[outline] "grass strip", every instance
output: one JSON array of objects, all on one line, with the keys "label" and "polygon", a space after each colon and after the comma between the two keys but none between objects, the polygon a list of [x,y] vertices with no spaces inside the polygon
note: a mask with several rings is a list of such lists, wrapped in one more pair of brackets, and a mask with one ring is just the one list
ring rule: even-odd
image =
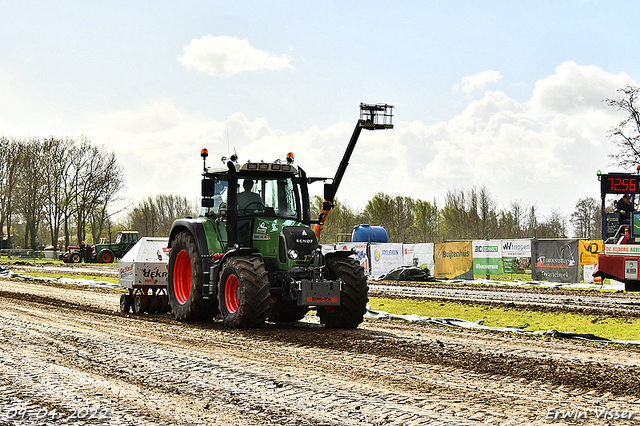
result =
[{"label": "grass strip", "polygon": [[521,326],[529,324],[526,330],[537,331],[546,331],[550,329],[567,332],[590,333],[605,338],[619,340],[640,340],[640,320],[636,318],[613,318],[571,313],[527,311],[498,307],[451,302],[427,301],[408,299],[392,299],[376,297],[370,297],[371,309],[399,315],[405,315],[416,314],[421,316],[457,318],[474,322],[482,319],[486,326],[498,327]]}]

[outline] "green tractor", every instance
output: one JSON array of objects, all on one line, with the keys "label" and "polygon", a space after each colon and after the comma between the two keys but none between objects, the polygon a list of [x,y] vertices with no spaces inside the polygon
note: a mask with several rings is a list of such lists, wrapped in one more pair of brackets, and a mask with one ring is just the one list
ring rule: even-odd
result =
[{"label": "green tractor", "polygon": [[206,167],[207,150],[203,149],[202,209],[199,217],[179,219],[173,223],[168,244],[170,249],[167,285],[169,303],[176,319],[187,321],[209,320],[220,315],[225,324],[234,327],[257,327],[266,321],[289,322],[301,320],[310,309],[315,309],[322,324],[335,328],[356,328],[363,320],[368,300],[368,287],[364,270],[349,252],[332,252],[324,254],[318,243],[319,233],[333,205],[333,198],[362,128],[371,130],[392,128],[392,106],[384,104],[361,104],[360,118],[336,175],[331,183],[325,183],[325,203],[317,221],[311,218],[308,184],[321,179],[308,177],[303,169],[293,165],[293,154],[288,153],[286,161],[239,163],[234,155],[220,167]]},{"label": "green tractor", "polygon": [[122,258],[138,241],[138,231],[128,231],[124,230],[118,232],[114,243],[103,241],[94,245],[92,252],[92,261],[100,263],[112,263],[115,258]]}]

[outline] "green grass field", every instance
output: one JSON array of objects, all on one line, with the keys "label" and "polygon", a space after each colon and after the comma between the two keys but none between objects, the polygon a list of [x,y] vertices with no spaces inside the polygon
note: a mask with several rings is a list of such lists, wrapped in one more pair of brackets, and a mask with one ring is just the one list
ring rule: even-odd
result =
[{"label": "green grass field", "polygon": [[422,316],[439,317],[452,317],[472,321],[484,320],[484,325],[489,326],[501,327],[530,325],[525,330],[538,331],[546,331],[550,329],[567,332],[586,333],[591,333],[601,337],[619,340],[640,340],[640,319],[609,318],[569,313],[555,313],[517,310],[481,305],[432,301],[422,301],[410,299],[393,299],[370,297],[371,309],[402,315],[415,314]]}]

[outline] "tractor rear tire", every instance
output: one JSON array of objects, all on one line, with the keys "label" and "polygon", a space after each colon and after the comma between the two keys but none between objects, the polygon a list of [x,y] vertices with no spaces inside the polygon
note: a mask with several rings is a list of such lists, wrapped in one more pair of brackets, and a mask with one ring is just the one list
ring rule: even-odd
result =
[{"label": "tractor rear tire", "polygon": [[340,295],[340,306],[324,306],[319,307],[317,312],[321,323],[330,328],[352,329],[357,328],[359,324],[363,321],[363,317],[366,312],[366,306],[368,302],[368,287],[363,267],[354,259],[348,258],[331,258],[326,261],[330,279],[336,279],[340,278],[344,281]]},{"label": "tractor rear tire", "polygon": [[221,314],[226,326],[241,328],[248,328],[261,326],[266,319],[270,309],[269,301],[270,297],[268,275],[264,264],[259,257],[244,257],[238,256],[230,258],[224,265],[219,283],[218,295]]},{"label": "tractor rear tire", "polygon": [[72,253],[69,258],[70,258],[72,264],[73,263],[80,263],[82,260],[82,258],[79,253]]},{"label": "tractor rear tire", "polygon": [[218,314],[218,308],[215,299],[205,300],[202,296],[202,283],[203,277],[202,264],[194,238],[189,232],[185,231],[179,233],[173,241],[169,257],[167,287],[170,308],[176,319],[182,321],[208,321]]},{"label": "tractor rear tire", "polygon": [[99,252],[99,253],[97,258],[100,263],[112,263],[114,260],[114,252],[109,249],[104,249]]},{"label": "tractor rear tire", "polygon": [[284,301],[278,298],[271,306],[268,318],[267,319],[273,322],[295,322],[300,320],[305,317],[306,313],[310,310],[308,306],[298,306],[296,301]]}]

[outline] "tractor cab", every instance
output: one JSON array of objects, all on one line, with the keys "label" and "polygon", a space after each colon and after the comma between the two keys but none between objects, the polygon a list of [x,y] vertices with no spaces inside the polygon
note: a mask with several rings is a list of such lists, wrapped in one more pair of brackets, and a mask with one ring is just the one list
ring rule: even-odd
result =
[{"label": "tractor cab", "polygon": [[[230,160],[225,167],[209,168],[205,166],[202,183],[202,204],[200,215],[209,218],[218,234],[222,252],[235,247],[256,247],[261,248],[272,239],[271,232],[279,232],[288,227],[310,227],[310,210],[306,176],[303,170],[292,166],[293,154],[289,153],[287,164],[278,161],[270,163],[262,162],[249,162],[241,164]],[[206,159],[207,153],[203,149],[202,156]],[[275,242],[279,241],[277,235],[273,235]],[[318,239],[314,239],[314,250]]]}]

